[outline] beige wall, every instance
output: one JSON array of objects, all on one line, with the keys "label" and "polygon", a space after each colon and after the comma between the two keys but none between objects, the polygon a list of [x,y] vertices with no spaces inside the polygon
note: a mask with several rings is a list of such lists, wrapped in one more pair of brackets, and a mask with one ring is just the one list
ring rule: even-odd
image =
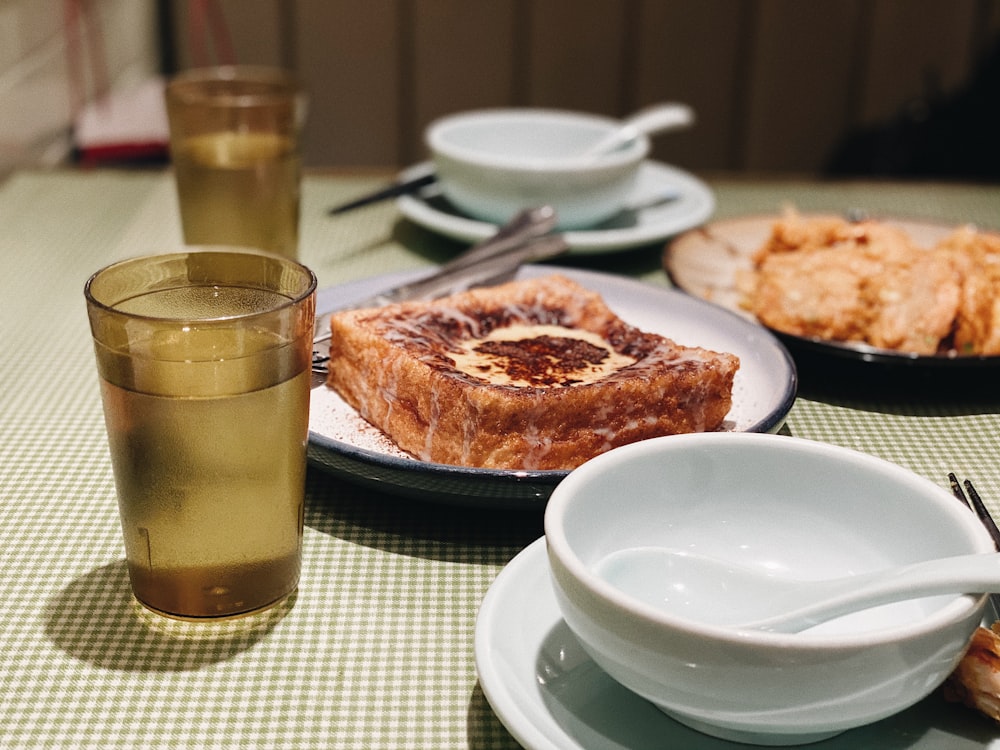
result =
[{"label": "beige wall", "polygon": [[[82,68],[90,80],[90,58],[86,57],[79,66],[72,66],[67,53],[67,34],[63,0],[0,0],[0,177],[19,166],[57,163],[65,159],[71,146],[69,130],[72,119],[73,89],[70,72]],[[93,18],[99,22],[109,82],[116,88],[130,86],[157,72],[158,58],[154,0],[90,0],[79,4],[90,7]],[[87,97],[95,94],[88,84]]]},{"label": "beige wall", "polygon": [[[401,166],[422,158],[421,130],[433,117],[464,108],[512,105],[557,106],[621,115],[655,100],[678,99],[694,105],[701,119],[696,130],[663,139],[656,147],[656,156],[692,169],[817,171],[839,137],[850,128],[891,118],[909,102],[926,94],[928,80],[951,92],[963,82],[1000,28],[1000,0],[222,0],[240,62],[283,63],[297,68],[310,89],[312,104],[305,151],[311,166]],[[182,2],[176,2],[181,67],[191,63]]]}]

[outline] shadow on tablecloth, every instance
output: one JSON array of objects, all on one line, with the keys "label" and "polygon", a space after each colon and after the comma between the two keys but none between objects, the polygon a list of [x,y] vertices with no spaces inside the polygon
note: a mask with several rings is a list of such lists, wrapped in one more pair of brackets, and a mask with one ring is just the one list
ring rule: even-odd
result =
[{"label": "shadow on tablecloth", "polygon": [[481,685],[477,682],[470,697],[467,715],[467,737],[469,750],[482,750],[508,747],[513,750],[521,747],[503,725],[489,704],[482,690]]},{"label": "shadow on tablecloth", "polygon": [[462,564],[503,565],[523,548],[543,534],[542,509],[515,510],[441,504],[399,497],[367,488],[310,468],[307,477],[307,501],[305,525],[313,530],[357,544],[402,555]]},{"label": "shadow on tablecloth", "polygon": [[998,366],[994,357],[981,366],[948,367],[890,366],[854,360],[810,355],[803,352],[795,352],[794,357],[799,379],[798,396],[837,405],[846,405],[873,412],[915,416],[954,416],[995,413],[1000,407],[1000,390],[997,386]]},{"label": "shadow on tablecloth", "polygon": [[73,580],[49,601],[45,608],[45,632],[54,645],[72,657],[106,669],[137,672],[177,672],[195,670],[210,664],[225,661],[249,649],[269,632],[294,605],[294,595],[262,614],[214,622],[183,622],[158,616],[146,610],[132,597],[126,563],[124,559],[94,569]]}]

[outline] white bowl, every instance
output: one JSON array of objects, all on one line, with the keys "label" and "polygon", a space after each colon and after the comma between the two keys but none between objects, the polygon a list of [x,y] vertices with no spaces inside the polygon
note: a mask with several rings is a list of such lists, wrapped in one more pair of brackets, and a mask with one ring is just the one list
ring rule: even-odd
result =
[{"label": "white bowl", "polygon": [[424,135],[439,182],[446,197],[459,209],[477,219],[503,224],[521,209],[547,204],[556,208],[559,229],[587,228],[611,217],[627,205],[641,164],[648,154],[651,145],[647,136],[640,136],[625,147],[598,157],[586,157],[582,153],[620,125],[617,121],[600,116],[555,110],[514,108],[471,111],[445,117],[430,124]]},{"label": "white bowl", "polygon": [[940,487],[896,465],[846,449],[785,436],[751,434],[709,433],[658,438],[613,450],[577,468],[554,490],[544,515],[547,546],[557,600],[565,620],[588,653],[611,676],[687,726],[721,738],[758,744],[796,744],[818,740],[883,718],[912,705],[934,690],[953,671],[982,615],[987,597],[967,595],[940,596],[888,605],[853,614],[797,634],[744,630],[726,625],[739,619],[732,609],[739,592],[680,611],[632,597],[598,575],[594,569],[613,552],[644,546],[660,546],[690,551],[789,577],[818,580],[936,557],[993,551],[993,542],[971,512]]}]

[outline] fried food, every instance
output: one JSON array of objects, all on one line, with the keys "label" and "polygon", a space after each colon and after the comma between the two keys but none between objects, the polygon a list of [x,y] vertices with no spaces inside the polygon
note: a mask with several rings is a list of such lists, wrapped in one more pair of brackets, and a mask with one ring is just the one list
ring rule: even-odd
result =
[{"label": "fried food", "polygon": [[731,408],[733,379],[740,363],[735,355],[679,345],[664,337],[639,330],[616,317],[597,294],[558,274],[462,293],[430,302],[411,302],[333,314],[328,382],[363,418],[380,429],[402,449],[425,461],[470,467],[520,469],[570,469],[611,448],[653,436],[718,429]]},{"label": "fried food", "polygon": [[867,344],[878,348],[925,355],[953,352],[959,355],[1000,353],[1000,236],[962,227],[931,248],[918,247],[901,228],[873,221],[852,222],[834,217],[807,218],[791,213],[775,223],[768,239],[753,256],[753,269],[738,279],[743,305],[768,327],[797,336]]},{"label": "fried food", "polygon": [[963,704],[981,712],[1000,724],[1000,623],[994,623],[990,629],[981,626],[974,632],[968,649],[959,664],[943,685],[942,693],[946,700]]},{"label": "fried food", "polygon": [[950,235],[938,245],[939,250],[950,257],[961,277],[961,289],[959,309],[954,332],[954,348],[959,354],[994,353],[1000,352],[1000,275],[1000,235],[976,232],[968,228],[962,228]]}]

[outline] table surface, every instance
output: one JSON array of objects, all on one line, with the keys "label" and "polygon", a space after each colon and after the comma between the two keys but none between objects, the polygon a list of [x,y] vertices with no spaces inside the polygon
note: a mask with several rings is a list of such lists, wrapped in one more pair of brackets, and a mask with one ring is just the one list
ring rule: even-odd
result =
[{"label": "table surface", "polygon": [[[442,506],[378,494],[313,469],[308,476],[302,585],[289,611],[253,631],[233,623],[197,629],[151,625],[131,601],[82,289],[88,274],[118,258],[175,248],[182,242],[170,173],[110,171],[19,172],[0,187],[0,250],[8,265],[0,280],[3,311],[0,392],[0,602],[1,747],[58,747],[509,748],[517,746],[484,699],[473,661],[473,635],[478,606],[494,577],[515,554],[541,535],[541,513]],[[806,382],[786,424],[792,435],[847,446],[896,462],[946,487],[949,470],[972,479],[994,511],[1000,509],[1000,399],[990,392],[975,395],[947,389],[909,395]],[[324,209],[381,183],[377,176],[312,175],[305,178],[301,256],[325,287],[375,274],[438,264],[462,246],[408,223],[389,202],[330,219]],[[716,179],[717,218],[774,211],[791,202],[803,210],[843,210],[861,205],[871,211],[1000,226],[1000,186]],[[668,285],[658,246],[567,260],[576,266],[628,275],[656,285]]]}]

